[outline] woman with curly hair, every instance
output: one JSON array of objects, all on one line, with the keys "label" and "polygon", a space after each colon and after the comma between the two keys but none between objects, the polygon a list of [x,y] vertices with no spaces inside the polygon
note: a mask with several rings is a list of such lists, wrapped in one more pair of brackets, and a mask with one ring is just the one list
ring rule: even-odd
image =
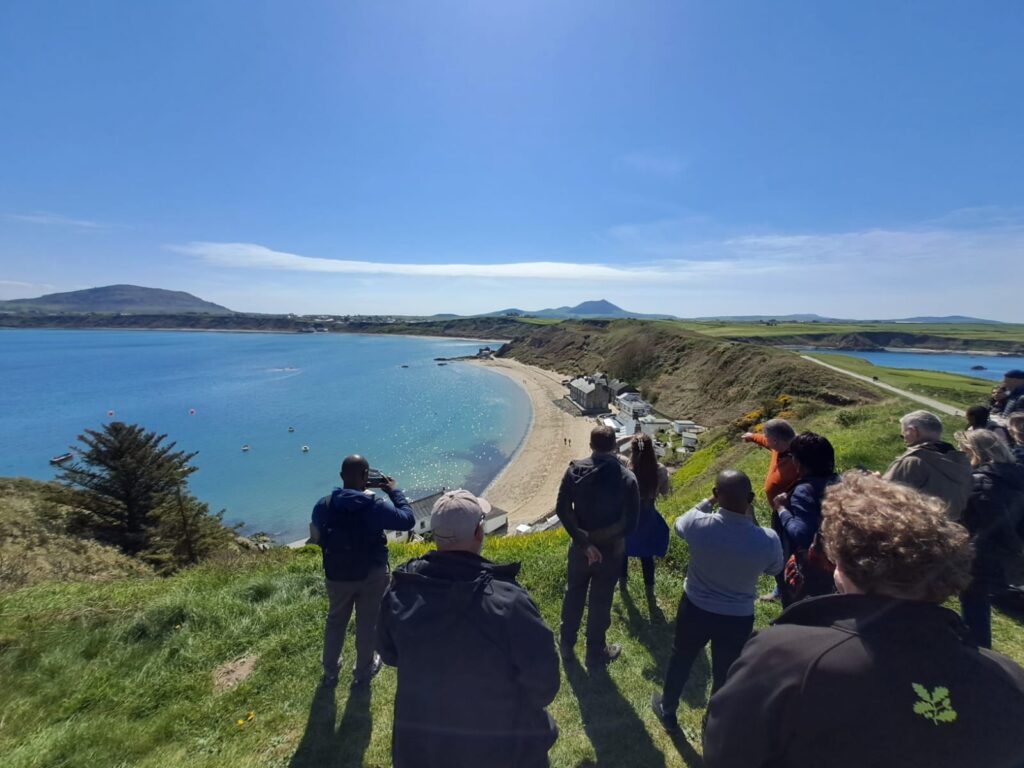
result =
[{"label": "woman with curly hair", "polygon": [[834,564],[837,593],[802,601],[789,607],[772,626],[751,636],[721,689],[710,700],[704,743],[704,762],[707,767],[744,766],[859,768],[870,765],[1007,767],[1022,764],[1020,725],[1024,720],[1024,670],[1006,657],[975,645],[957,614],[941,606],[970,583],[972,552],[967,531],[947,516],[943,502],[908,487],[863,472],[848,472],[825,492],[821,530],[825,551]]}]

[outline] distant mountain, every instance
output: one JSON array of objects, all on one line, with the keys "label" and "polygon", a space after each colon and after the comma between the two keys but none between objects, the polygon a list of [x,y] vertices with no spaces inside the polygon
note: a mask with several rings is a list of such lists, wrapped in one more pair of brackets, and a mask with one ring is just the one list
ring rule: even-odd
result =
[{"label": "distant mountain", "polygon": [[114,285],[74,291],[50,294],[30,299],[19,299],[0,302],[0,312],[101,313],[158,314],[197,313],[227,315],[234,314],[232,310],[216,304],[202,300],[186,292],[127,285]]},{"label": "distant mountain", "polygon": [[520,315],[527,315],[533,317],[556,319],[620,319],[624,318],[641,319],[676,319],[671,315],[635,313],[621,308],[605,300],[593,300],[583,302],[573,307],[566,306],[533,311],[526,311],[518,309],[507,309],[491,313],[485,316]]},{"label": "distant mountain", "polygon": [[825,317],[815,314],[791,314],[789,315],[751,315],[729,316],[714,316],[691,318],[697,321],[751,322],[762,322],[771,320],[775,320],[781,322],[855,322],[857,321],[839,320],[832,318]]}]

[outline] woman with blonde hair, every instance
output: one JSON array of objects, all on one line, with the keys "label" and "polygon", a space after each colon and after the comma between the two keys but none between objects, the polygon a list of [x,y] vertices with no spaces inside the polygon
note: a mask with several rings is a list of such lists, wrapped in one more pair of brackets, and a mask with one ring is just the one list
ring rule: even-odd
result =
[{"label": "woman with blonde hair", "polygon": [[1010,450],[988,429],[956,433],[961,447],[968,456],[972,467],[972,489],[961,521],[970,534],[976,555],[972,571],[972,582],[960,597],[962,616],[978,646],[991,648],[991,596],[1005,591],[1007,587],[1006,570],[1024,549],[1024,466],[1016,463]]},{"label": "woman with blonde hair", "polygon": [[710,699],[702,755],[707,768],[742,766],[861,768],[865,766],[1019,766],[1022,753],[1021,724],[1024,720],[1024,670],[1006,657],[971,642],[959,617],[941,604],[971,581],[971,546],[963,526],[947,518],[943,502],[903,485],[861,472],[848,472],[825,492],[821,530],[826,552],[835,565],[837,593],[793,603],[771,626],[753,635],[729,670],[727,681]]}]

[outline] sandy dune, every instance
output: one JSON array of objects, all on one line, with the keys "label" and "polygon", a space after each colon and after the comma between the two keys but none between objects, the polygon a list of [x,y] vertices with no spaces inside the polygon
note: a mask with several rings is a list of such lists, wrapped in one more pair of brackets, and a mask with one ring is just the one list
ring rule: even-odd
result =
[{"label": "sandy dune", "polygon": [[565,396],[566,388],[560,383],[565,377],[560,374],[503,358],[470,363],[485,366],[514,380],[522,386],[530,397],[533,409],[533,421],[525,442],[511,462],[487,488],[484,495],[491,502],[509,513],[509,531],[521,523],[531,523],[553,513],[559,484],[570,459],[589,456],[589,434],[595,423],[594,419],[571,415],[554,404]]}]

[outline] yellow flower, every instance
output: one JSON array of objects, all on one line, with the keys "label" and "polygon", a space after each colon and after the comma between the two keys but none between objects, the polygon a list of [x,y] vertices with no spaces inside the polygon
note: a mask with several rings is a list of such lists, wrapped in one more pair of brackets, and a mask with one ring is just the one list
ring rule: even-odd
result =
[{"label": "yellow flower", "polygon": [[249,712],[247,718],[248,721],[252,721],[255,717],[255,713],[253,712]]},{"label": "yellow flower", "polygon": [[244,726],[244,725],[246,721],[242,719],[240,719],[237,721],[237,725],[240,726]]},{"label": "yellow flower", "polygon": [[174,626],[176,631],[181,629],[181,624],[178,624]]}]

